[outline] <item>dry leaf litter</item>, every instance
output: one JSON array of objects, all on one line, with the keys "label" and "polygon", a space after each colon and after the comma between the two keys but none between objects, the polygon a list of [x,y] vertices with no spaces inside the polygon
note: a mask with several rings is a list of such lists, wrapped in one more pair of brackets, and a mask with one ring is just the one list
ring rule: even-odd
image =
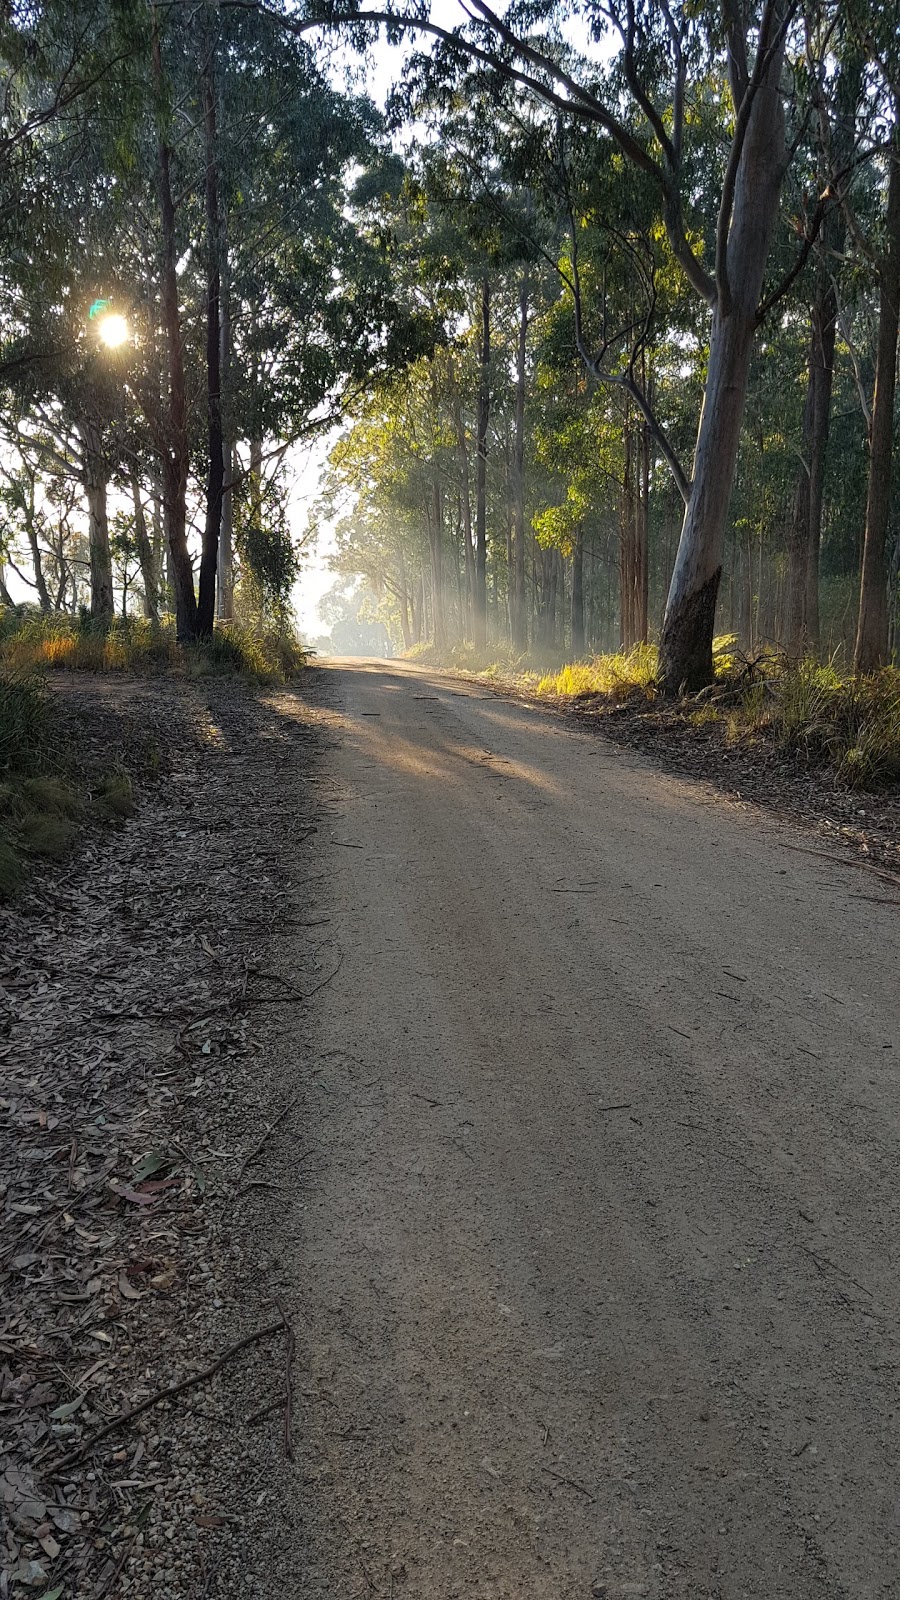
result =
[{"label": "dry leaf litter", "polygon": [[[293,907],[290,853],[311,829],[303,777],[310,744],[309,717],[296,696],[256,695],[228,683],[196,688],[163,680],[156,684],[70,685],[58,692],[81,752],[129,762],[136,746],[163,750],[166,771],[140,786],[137,814],[119,830],[87,834],[68,864],[33,879],[27,896],[1,913],[0,1002],[0,1480],[3,1600],[89,1600],[129,1595],[165,1600],[240,1592],[241,1550],[253,1516],[265,1520],[267,1491],[253,1452],[253,1433],[273,1428],[281,1447],[290,1449],[288,1387],[294,1340],[247,1255],[239,1214],[258,1182],[253,1165],[273,1122],[254,1029],[270,999],[297,1006],[334,956],[315,941],[305,970],[287,980],[262,970],[259,953]],[[146,1409],[92,1446],[89,1440],[119,1415],[211,1366],[234,1342],[269,1328],[229,1362],[240,1367],[240,1395],[257,1397],[257,1413],[235,1418],[226,1362],[216,1377]]]}]

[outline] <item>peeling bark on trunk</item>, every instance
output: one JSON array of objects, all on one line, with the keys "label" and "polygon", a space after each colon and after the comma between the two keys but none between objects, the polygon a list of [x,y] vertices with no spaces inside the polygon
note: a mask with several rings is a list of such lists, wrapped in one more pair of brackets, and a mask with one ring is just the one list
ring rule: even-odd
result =
[{"label": "peeling bark on trunk", "polygon": [[476,650],[486,649],[487,631],[486,540],[487,442],[490,402],[490,282],[486,277],[482,283],[480,374],[476,428],[476,528],[475,545],[474,640]]},{"label": "peeling bark on trunk", "polygon": [[892,145],[886,216],[886,248],[880,264],[880,298],[875,383],[872,411],[870,463],[857,635],[855,649],[855,668],[858,673],[872,673],[885,664],[888,658],[889,629],[886,542],[890,507],[898,335],[900,316],[900,125],[896,125]]},{"label": "peeling bark on trunk", "polygon": [[[773,49],[752,103],[736,178],[727,252],[728,284],[719,282],[712,323],[707,380],[694,457],[691,492],[686,509],[668,597],[661,641],[661,677],[667,693],[698,689],[713,679],[712,647],[726,525],[743,419],[750,363],[767,258],[778,208],[785,163],[783,108],[779,86],[784,49]],[[773,24],[778,28],[783,16],[779,6]]]}]

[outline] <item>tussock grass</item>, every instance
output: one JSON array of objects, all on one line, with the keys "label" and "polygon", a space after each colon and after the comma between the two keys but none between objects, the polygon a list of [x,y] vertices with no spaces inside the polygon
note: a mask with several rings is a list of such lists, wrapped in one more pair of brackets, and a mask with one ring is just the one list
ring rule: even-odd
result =
[{"label": "tussock grass", "polygon": [[628,651],[597,656],[586,662],[566,665],[559,671],[542,676],[538,681],[536,691],[540,696],[573,698],[596,695],[618,701],[640,690],[650,699],[655,692],[658,675],[658,653],[655,645],[639,644]]},{"label": "tussock grass", "polygon": [[96,813],[111,820],[123,820],[133,815],[135,808],[134,790],[131,778],[127,771],[121,770],[106,777],[93,795],[93,806]]},{"label": "tussock grass", "polygon": [[797,755],[808,765],[830,765],[840,781],[852,790],[878,790],[900,783],[900,672],[892,668],[864,679],[838,673],[833,663],[824,665],[809,661],[768,672],[739,692],[727,715],[728,736],[734,744],[766,740]]}]

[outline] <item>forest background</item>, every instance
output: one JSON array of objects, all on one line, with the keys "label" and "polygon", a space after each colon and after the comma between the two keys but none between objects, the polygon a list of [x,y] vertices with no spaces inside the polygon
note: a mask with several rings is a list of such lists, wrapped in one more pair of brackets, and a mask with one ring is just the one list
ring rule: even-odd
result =
[{"label": "forest background", "polygon": [[[92,1],[7,8],[0,29],[4,81],[0,261],[0,548],[4,629],[21,641],[23,585],[34,601],[44,657],[66,656],[73,623],[95,632],[135,617],[189,645],[222,629],[287,630],[301,563],[287,467],[302,446],[329,458],[302,543],[330,528],[339,587],[326,608],[335,624],[438,659],[563,661],[656,640],[664,686],[697,689],[712,676],[715,637],[876,670],[896,657],[899,557],[895,395],[900,264],[900,70],[892,7],[839,3],[573,5],[521,0],[500,17],[487,6],[398,9]],[[391,86],[382,108],[365,92],[374,83]]]}]

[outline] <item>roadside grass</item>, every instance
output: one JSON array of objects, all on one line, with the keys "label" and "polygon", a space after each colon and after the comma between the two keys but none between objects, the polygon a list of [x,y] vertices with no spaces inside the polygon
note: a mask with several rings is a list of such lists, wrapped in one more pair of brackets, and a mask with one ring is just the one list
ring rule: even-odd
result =
[{"label": "roadside grass", "polygon": [[536,693],[542,697],[582,698],[595,695],[616,702],[639,692],[650,700],[655,696],[658,673],[658,652],[655,646],[647,643],[637,645],[628,651],[596,656],[589,660],[565,665],[558,671],[540,676],[536,686]]},{"label": "roadside grass", "polygon": [[720,739],[726,747],[785,751],[805,767],[830,769],[839,783],[848,790],[878,791],[900,785],[900,670],[891,667],[871,677],[859,678],[839,666],[836,659],[823,663],[810,659],[795,663],[774,647],[763,647],[747,655],[734,635],[722,635],[714,641],[715,681],[700,693],[671,702],[658,690],[658,651],[653,643],[546,668],[533,660],[498,650],[493,660],[478,656],[469,645],[439,653],[427,646],[408,652],[406,658],[502,683],[542,700],[574,705],[602,715],[605,708],[630,708],[636,716],[651,715],[657,725],[670,725]]},{"label": "roadside grass", "polygon": [[795,755],[807,766],[831,766],[838,780],[849,789],[874,791],[900,784],[900,672],[892,668],[862,679],[838,671],[835,665],[805,661],[795,665],[785,664],[764,671],[757,680],[738,687],[730,707],[725,700],[721,707],[729,744],[771,743]]},{"label": "roadside grass", "polygon": [[232,624],[219,626],[210,640],[186,647],[177,643],[174,624],[169,618],[155,625],[142,618],[118,619],[105,629],[67,615],[38,613],[26,608],[0,610],[0,667],[14,671],[32,673],[44,670],[66,670],[107,674],[126,673],[141,675],[175,672],[192,677],[239,676],[262,682],[282,682],[300,670],[307,659],[298,641],[288,632]]}]

